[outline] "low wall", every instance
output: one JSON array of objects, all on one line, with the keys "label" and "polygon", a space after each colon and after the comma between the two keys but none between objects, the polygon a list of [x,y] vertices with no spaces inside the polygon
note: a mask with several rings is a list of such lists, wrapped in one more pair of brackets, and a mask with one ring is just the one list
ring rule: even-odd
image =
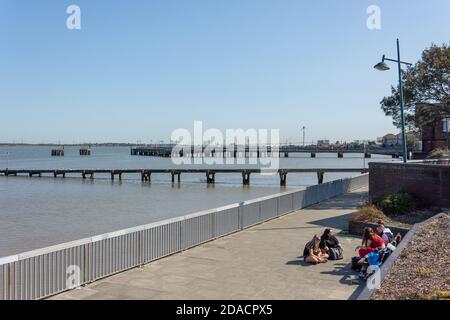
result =
[{"label": "low wall", "polygon": [[[355,222],[355,221],[350,220],[348,226],[348,230],[349,234],[361,237],[363,236],[365,228],[370,227],[374,230],[376,229],[378,225],[374,223]],[[408,228],[404,228],[387,225],[385,226],[390,229],[394,235],[401,234],[402,238],[403,237],[407,234],[409,230]]]},{"label": "low wall", "polygon": [[[407,233],[403,238],[399,245],[383,264],[380,269],[379,279],[382,286],[384,280],[394,266],[395,262],[401,255],[403,250],[408,247],[414,235],[416,234],[419,227],[425,225],[429,223],[433,220],[446,215],[449,213],[440,213],[420,223],[415,224]],[[357,298],[357,300],[370,300],[372,296],[377,290],[373,288],[370,288],[366,285]]]},{"label": "low wall", "polygon": [[450,207],[450,165],[444,165],[424,163],[369,163],[369,195],[370,201],[375,201],[386,195],[398,192],[407,192],[415,196],[426,204],[444,207]]},{"label": "low wall", "polygon": [[333,181],[328,183],[312,186],[300,191],[290,191],[266,197],[162,221],[92,237],[7,257],[0,258],[0,300],[16,300],[41,299],[99,279],[164,257],[217,238],[245,229],[262,222],[275,218],[368,185],[368,174],[357,177]]}]

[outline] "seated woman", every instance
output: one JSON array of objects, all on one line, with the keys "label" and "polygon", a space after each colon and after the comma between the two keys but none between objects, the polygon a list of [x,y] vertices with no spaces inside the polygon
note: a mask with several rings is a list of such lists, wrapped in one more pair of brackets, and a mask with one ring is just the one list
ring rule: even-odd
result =
[{"label": "seated woman", "polygon": [[369,227],[364,230],[363,240],[362,241],[362,246],[358,246],[355,250],[359,250],[359,258],[363,258],[368,254],[375,251],[384,249],[385,247],[385,243],[383,239],[374,232],[372,228]]},{"label": "seated woman", "polygon": [[342,247],[338,240],[334,235],[332,229],[327,228],[321,237],[320,248],[321,249],[323,253],[329,254],[329,249],[332,248]]},{"label": "seated woman", "polygon": [[308,242],[305,246],[304,250],[303,255],[305,262],[313,264],[323,263],[328,261],[328,255],[322,252],[320,248],[320,244],[321,240],[317,235],[315,235],[312,240]]}]

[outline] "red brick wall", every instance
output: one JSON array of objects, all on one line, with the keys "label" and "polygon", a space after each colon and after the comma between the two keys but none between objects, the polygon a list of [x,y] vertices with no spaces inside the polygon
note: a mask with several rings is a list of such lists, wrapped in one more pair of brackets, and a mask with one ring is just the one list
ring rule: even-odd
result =
[{"label": "red brick wall", "polygon": [[429,125],[422,127],[422,133],[423,151],[428,153],[438,148],[447,148],[447,135],[444,131],[443,123],[442,119],[440,119]]},{"label": "red brick wall", "polygon": [[446,207],[450,207],[450,165],[418,164],[379,163],[378,163],[369,163],[369,196],[371,201],[375,201],[385,195],[402,191],[410,193],[418,198],[431,205]]}]

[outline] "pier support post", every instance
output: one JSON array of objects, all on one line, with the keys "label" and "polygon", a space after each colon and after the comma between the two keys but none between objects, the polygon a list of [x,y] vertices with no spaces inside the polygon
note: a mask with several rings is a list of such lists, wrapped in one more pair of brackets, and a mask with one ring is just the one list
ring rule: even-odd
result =
[{"label": "pier support post", "polygon": [[206,179],[208,184],[214,184],[215,182],[215,172],[208,172],[210,171],[206,172]]},{"label": "pier support post", "polygon": [[243,181],[243,185],[250,185],[250,174],[252,173],[248,172],[242,172]]},{"label": "pier support post", "polygon": [[112,171],[111,172],[111,180],[114,181],[115,179],[115,175],[118,175],[119,179],[120,182],[122,179],[122,172]]},{"label": "pier support post", "polygon": [[171,174],[172,178],[171,180],[173,184],[175,181],[175,174],[177,177],[177,182],[180,183],[181,179],[181,173],[176,171],[172,171]]},{"label": "pier support post", "polygon": [[322,171],[318,171],[317,174],[318,180],[318,184],[322,184],[324,179],[324,172]]},{"label": "pier support post", "polygon": [[286,187],[287,173],[288,172],[281,171],[279,172],[280,178],[280,186],[284,187],[285,185]]},{"label": "pier support post", "polygon": [[40,172],[29,172],[29,177],[33,177],[34,175],[38,175],[40,178],[42,175],[42,173]]},{"label": "pier support post", "polygon": [[142,171],[141,174],[141,181],[144,182],[150,182],[151,180],[151,172],[147,171]]}]

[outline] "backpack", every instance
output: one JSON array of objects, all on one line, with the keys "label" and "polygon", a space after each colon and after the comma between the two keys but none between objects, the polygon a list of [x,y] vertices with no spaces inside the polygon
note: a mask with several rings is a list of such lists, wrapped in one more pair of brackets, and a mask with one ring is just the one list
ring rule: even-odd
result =
[{"label": "backpack", "polygon": [[329,248],[329,259],[332,260],[339,260],[343,259],[343,251],[341,247],[337,247],[333,248]]},{"label": "backpack", "polygon": [[358,256],[356,256],[352,258],[352,264],[351,269],[357,272],[359,272],[360,271],[362,266],[359,264],[358,263],[360,259],[360,257]]}]

